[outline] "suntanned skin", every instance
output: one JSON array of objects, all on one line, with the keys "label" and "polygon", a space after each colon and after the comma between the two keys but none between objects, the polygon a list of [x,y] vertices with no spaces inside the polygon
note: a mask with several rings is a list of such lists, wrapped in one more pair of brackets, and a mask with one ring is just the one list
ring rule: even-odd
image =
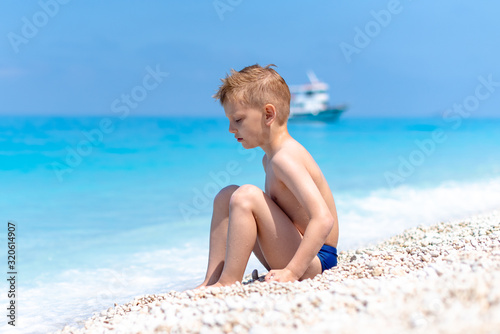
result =
[{"label": "suntanned skin", "polygon": [[224,105],[226,116],[230,121],[229,131],[247,149],[260,147],[264,150],[263,165],[266,173],[265,192],[253,185],[229,186],[221,190],[215,199],[211,227],[209,261],[205,280],[198,288],[208,286],[226,286],[242,280],[247,263],[252,251],[269,271],[266,277],[266,281],[286,282],[311,278],[321,273],[321,265],[317,253],[324,244],[337,247],[339,231],[335,203],[330,189],[319,167],[306,149],[289,135],[286,124],[280,125],[276,118],[276,107],[272,104],[267,104],[262,108],[249,107],[234,101],[227,101]]}]

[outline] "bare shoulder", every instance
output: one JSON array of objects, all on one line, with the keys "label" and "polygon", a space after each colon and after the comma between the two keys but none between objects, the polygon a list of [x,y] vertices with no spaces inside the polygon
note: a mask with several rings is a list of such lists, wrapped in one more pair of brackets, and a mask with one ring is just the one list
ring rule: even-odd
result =
[{"label": "bare shoulder", "polygon": [[309,174],[316,182],[323,178],[323,174],[320,168],[312,156],[307,149],[295,140],[289,142],[270,160],[272,168],[279,174],[283,175],[282,173],[290,175],[291,174],[295,174],[296,172]]},{"label": "bare shoulder", "polygon": [[297,167],[302,168],[310,169],[311,165],[315,165],[314,159],[312,157],[309,153],[300,143],[293,139],[289,141],[275,154],[271,160],[271,164],[274,169],[279,168],[277,169],[285,170],[292,167],[297,168]]}]

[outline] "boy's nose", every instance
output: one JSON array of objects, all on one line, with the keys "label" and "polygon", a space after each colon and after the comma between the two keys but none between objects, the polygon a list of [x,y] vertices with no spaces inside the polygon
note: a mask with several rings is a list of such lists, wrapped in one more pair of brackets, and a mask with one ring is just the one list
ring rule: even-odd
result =
[{"label": "boy's nose", "polygon": [[229,128],[229,132],[231,133],[235,133],[236,131],[236,129],[230,124]]}]

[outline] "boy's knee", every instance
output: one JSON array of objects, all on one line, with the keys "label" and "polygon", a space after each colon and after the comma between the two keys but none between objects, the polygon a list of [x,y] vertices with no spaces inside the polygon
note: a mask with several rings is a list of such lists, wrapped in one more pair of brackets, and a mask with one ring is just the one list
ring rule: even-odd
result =
[{"label": "boy's knee", "polygon": [[233,194],[239,187],[236,185],[229,185],[220,190],[216,196],[214,200],[214,204],[217,203],[226,203],[226,205],[229,203],[230,199]]},{"label": "boy's knee", "polygon": [[254,185],[242,185],[235,191],[233,193],[230,200],[230,206],[236,206],[250,207],[254,201],[256,197],[262,194],[262,190]]}]

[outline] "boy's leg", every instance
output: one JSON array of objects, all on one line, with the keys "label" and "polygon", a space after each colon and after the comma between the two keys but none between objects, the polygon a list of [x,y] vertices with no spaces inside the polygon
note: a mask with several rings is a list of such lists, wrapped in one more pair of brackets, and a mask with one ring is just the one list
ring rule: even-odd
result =
[{"label": "boy's leg", "polygon": [[271,270],[271,269],[265,258],[264,254],[263,254],[259,244],[258,240],[257,240],[253,249],[253,252],[254,254],[260,262],[268,271]]},{"label": "boy's leg", "polygon": [[[289,218],[273,200],[257,187],[249,185],[245,185],[238,188],[231,197],[229,208],[229,222],[226,258],[221,276],[218,283],[222,285],[228,285],[241,280],[249,257],[258,237],[258,243],[267,264],[273,269],[284,269],[294,255],[300,244],[302,237]],[[313,277],[321,272],[321,264],[316,256],[301,279]]]},{"label": "boy's leg", "polygon": [[218,193],[214,200],[210,234],[209,257],[206,276],[204,282],[199,287],[215,284],[219,279],[223,269],[226,252],[227,233],[228,229],[229,211],[229,204],[231,196],[238,187],[235,184],[224,188]]}]

